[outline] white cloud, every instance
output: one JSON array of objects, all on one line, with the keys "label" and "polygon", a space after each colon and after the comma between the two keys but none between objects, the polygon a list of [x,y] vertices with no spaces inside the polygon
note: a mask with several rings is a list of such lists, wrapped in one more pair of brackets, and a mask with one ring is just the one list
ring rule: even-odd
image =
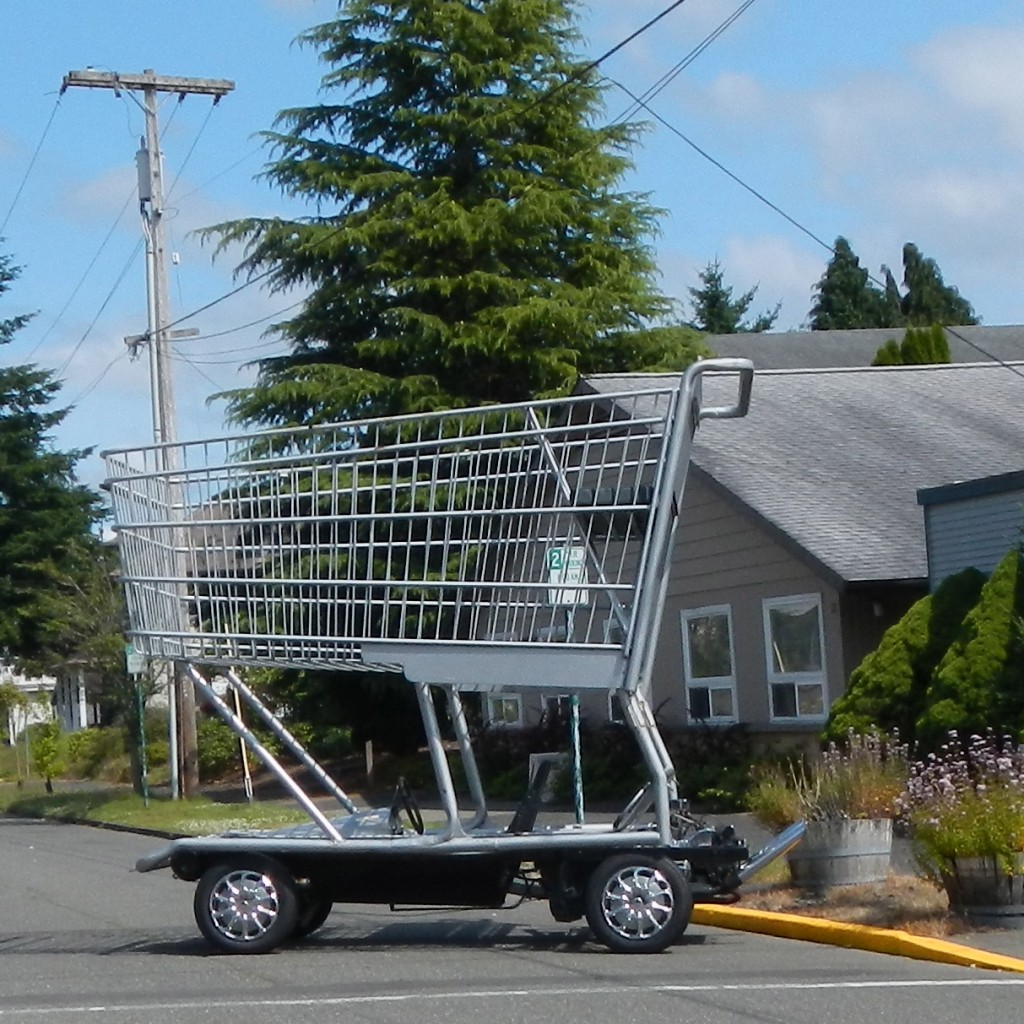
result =
[{"label": "white cloud", "polygon": [[756,294],[747,315],[751,319],[782,304],[775,330],[795,329],[804,321],[811,304],[811,289],[823,272],[825,260],[805,251],[785,238],[765,235],[748,237],[734,236],[725,239],[722,251],[700,258],[667,247],[658,252],[665,290],[682,304],[682,316],[687,319],[692,313],[689,288],[699,286],[699,275],[711,261],[717,259],[721,266],[725,286],[731,288],[734,298],[756,286]]},{"label": "white cloud", "polygon": [[133,224],[130,214],[137,206],[138,178],[134,164],[126,163],[112,166],[99,175],[84,181],[79,180],[58,193],[55,213],[62,218],[80,223],[93,224],[101,222],[109,225],[123,210],[125,223]]},{"label": "white cloud", "polygon": [[811,304],[811,290],[823,272],[824,262],[820,256],[814,255],[780,235],[755,237],[732,237],[727,239],[722,261],[728,280],[737,295],[757,285],[757,293],[748,314],[749,318],[771,309],[781,300],[782,305],[775,330],[796,329],[804,322]]},{"label": "white cloud", "polygon": [[945,111],[952,104],[969,117],[988,121],[1006,143],[1024,150],[1024,77],[1021,73],[1021,56],[1024,51],[1024,26],[976,26],[943,33],[917,49],[913,56],[914,64],[942,90]]}]

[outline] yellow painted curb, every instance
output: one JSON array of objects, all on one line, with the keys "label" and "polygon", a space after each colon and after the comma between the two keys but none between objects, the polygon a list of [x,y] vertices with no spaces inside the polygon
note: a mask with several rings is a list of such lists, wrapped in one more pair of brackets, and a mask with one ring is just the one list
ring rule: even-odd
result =
[{"label": "yellow painted curb", "polygon": [[753,932],[781,937],[790,938],[956,965],[1024,973],[1024,960],[985,951],[943,940],[915,936],[901,930],[878,928],[831,921],[791,914],[750,910],[737,907],[700,904],[694,907],[691,918],[693,923]]}]

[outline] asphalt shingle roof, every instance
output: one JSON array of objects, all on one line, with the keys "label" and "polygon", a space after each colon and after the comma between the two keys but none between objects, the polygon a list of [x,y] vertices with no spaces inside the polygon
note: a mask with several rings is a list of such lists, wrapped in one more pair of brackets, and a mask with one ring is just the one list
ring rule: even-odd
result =
[{"label": "asphalt shingle roof", "polygon": [[[704,339],[711,351],[721,356],[750,358],[757,369],[796,369],[859,366],[869,366],[880,347],[889,339],[903,340],[903,328],[761,333],[711,334]],[[952,363],[1024,360],[1024,326],[987,326],[975,325],[946,329]]]},{"label": "asphalt shingle roof", "polygon": [[[819,370],[767,370],[755,374],[750,414],[742,420],[704,422],[694,445],[693,464],[842,581],[923,580],[927,575],[923,512],[917,501],[917,489],[1024,469],[1024,362],[1008,366],[992,363]],[[651,382],[652,374],[591,376],[583,384],[604,393],[638,390]],[[735,392],[735,380],[708,376],[704,401],[724,405]]]}]

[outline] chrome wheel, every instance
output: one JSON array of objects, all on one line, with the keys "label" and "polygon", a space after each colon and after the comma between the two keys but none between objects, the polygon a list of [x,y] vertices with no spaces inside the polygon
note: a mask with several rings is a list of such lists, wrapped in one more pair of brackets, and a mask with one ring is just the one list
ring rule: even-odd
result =
[{"label": "chrome wheel", "polygon": [[585,900],[587,921],[598,939],[616,952],[653,952],[661,950],[675,942],[687,926],[692,908],[692,898],[689,887],[678,866],[669,859],[636,853],[611,856],[595,868],[588,881]]},{"label": "chrome wheel", "polygon": [[232,952],[266,952],[290,936],[295,929],[298,911],[294,884],[284,870],[276,865],[258,863],[243,865],[223,865],[212,868],[204,874],[196,890],[195,913],[197,923],[206,938],[220,948]]},{"label": "chrome wheel", "polygon": [[671,921],[675,903],[672,887],[665,875],[656,868],[645,866],[634,866],[617,871],[606,883],[603,890],[601,904],[604,918],[610,928],[625,939],[643,939],[656,935]]}]

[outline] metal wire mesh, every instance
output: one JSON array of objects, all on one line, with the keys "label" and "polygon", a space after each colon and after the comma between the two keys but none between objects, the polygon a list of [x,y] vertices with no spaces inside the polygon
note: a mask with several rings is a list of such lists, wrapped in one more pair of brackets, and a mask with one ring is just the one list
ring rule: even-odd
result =
[{"label": "metal wire mesh", "polygon": [[[565,650],[625,650],[636,627],[632,613],[654,512],[663,501],[661,456],[679,381],[643,391],[308,428],[106,453],[107,466],[134,642],[149,655],[218,664],[269,664],[328,668],[403,667],[402,645],[522,649],[557,643]],[[380,640],[395,656],[381,665],[373,650]]]}]

